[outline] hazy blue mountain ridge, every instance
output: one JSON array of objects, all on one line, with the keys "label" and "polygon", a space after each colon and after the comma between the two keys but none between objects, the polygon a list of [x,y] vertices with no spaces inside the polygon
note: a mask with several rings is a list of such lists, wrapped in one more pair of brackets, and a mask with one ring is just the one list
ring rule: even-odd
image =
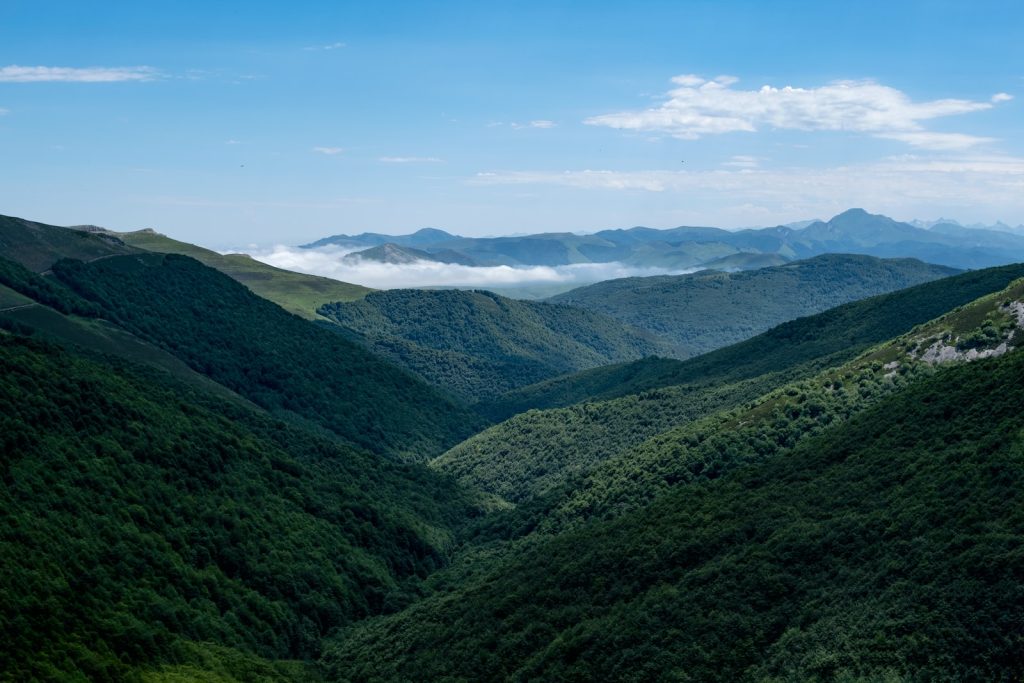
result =
[{"label": "hazy blue mountain ridge", "polygon": [[681,269],[708,267],[717,260],[723,268],[740,269],[745,266],[742,258],[729,262],[727,257],[742,255],[772,255],[786,260],[799,259],[832,252],[865,254],[881,257],[907,257],[959,268],[979,268],[1024,261],[1024,237],[1005,225],[1005,230],[966,228],[959,232],[934,224],[911,224],[852,208],[826,221],[805,221],[786,226],[731,231],[712,227],[681,227],[661,230],[644,227],[604,230],[591,234],[553,233],[500,237],[476,238],[457,236],[438,229],[424,229],[410,235],[394,236],[371,233],[330,236],[302,246],[312,248],[331,246],[359,250],[391,243],[432,253],[449,249],[478,264],[521,266],[619,262],[638,267]]}]

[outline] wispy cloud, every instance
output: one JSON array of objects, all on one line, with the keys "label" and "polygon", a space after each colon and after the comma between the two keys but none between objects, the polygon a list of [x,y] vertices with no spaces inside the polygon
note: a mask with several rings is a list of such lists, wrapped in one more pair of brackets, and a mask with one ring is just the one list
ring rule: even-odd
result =
[{"label": "wispy cloud", "polygon": [[537,119],[525,123],[519,122],[515,122],[491,121],[484,125],[489,128],[494,128],[507,126],[515,130],[532,129],[550,129],[558,126],[557,122],[549,120],[543,120]]},{"label": "wispy cloud", "polygon": [[996,94],[991,97],[991,102],[996,103],[1006,102],[1012,100],[1013,96],[1007,93],[1002,92]]},{"label": "wispy cloud", "polygon": [[754,214],[741,207],[759,207],[773,216],[823,215],[856,205],[907,217],[924,215],[937,209],[1017,215],[1024,215],[1024,158],[1004,155],[968,155],[930,156],[902,155],[869,163],[820,168],[735,168],[701,171],[646,170],[642,171],[590,170],[561,171],[496,171],[477,174],[468,182],[483,185],[551,185],[594,191],[634,191],[658,193],[677,198],[680,205],[703,208],[717,216],[736,216],[736,224],[748,224]]},{"label": "wispy cloud", "polygon": [[431,163],[443,163],[442,159],[435,157],[400,156],[399,156],[383,156],[378,159],[381,163],[400,164]]},{"label": "wispy cloud", "polygon": [[340,154],[344,152],[344,148],[336,147],[317,146],[312,148],[312,151],[318,153],[326,155],[336,155]]},{"label": "wispy cloud", "polygon": [[723,76],[710,80],[694,75],[682,75],[671,79],[677,87],[667,92],[667,99],[659,106],[640,111],[611,113],[587,118],[585,124],[628,130],[659,133],[690,140],[707,135],[735,132],[753,132],[762,127],[810,131],[851,131],[892,138],[901,133],[903,141],[917,146],[938,149],[960,148],[990,141],[986,138],[955,134],[906,135],[912,133],[926,133],[921,122],[937,118],[982,111],[1013,98],[1005,93],[994,95],[989,103],[960,99],[945,99],[917,102],[901,91],[869,80],[836,82],[816,88],[776,87],[766,85],[756,90],[742,90],[731,87],[738,81],[735,77]]},{"label": "wispy cloud", "polygon": [[9,110],[5,108],[0,108],[0,116],[7,115],[9,112]]},{"label": "wispy cloud", "polygon": [[0,82],[57,82],[102,83],[134,81],[149,81],[158,78],[160,74],[156,69],[147,66],[127,67],[91,67],[83,68],[40,66],[25,66],[11,65],[0,67]]},{"label": "wispy cloud", "polygon": [[756,156],[742,155],[735,155],[728,161],[722,163],[722,166],[734,168],[749,169],[757,168],[759,165],[759,160]]},{"label": "wispy cloud", "polygon": [[569,283],[580,284],[621,277],[675,274],[691,271],[631,267],[620,263],[580,264],[552,267],[545,266],[517,267],[506,266],[478,267],[422,261],[398,265],[365,260],[343,258],[350,251],[333,248],[317,249],[303,249],[287,246],[276,246],[268,250],[251,253],[254,259],[285,269],[319,275],[375,288],[429,287],[434,286],[507,287],[520,285]]},{"label": "wispy cloud", "polygon": [[302,49],[306,51],[330,51],[345,48],[346,44],[343,42],[328,43],[330,44],[307,46]]},{"label": "wispy cloud", "polygon": [[514,129],[534,128],[539,129],[550,129],[558,126],[555,122],[548,120],[534,120],[527,123],[521,123],[515,122],[508,124]]},{"label": "wispy cloud", "polygon": [[922,131],[904,132],[876,133],[875,137],[898,140],[919,148],[942,151],[957,150],[966,150],[982,143],[994,142],[995,138],[973,136],[964,134]]}]

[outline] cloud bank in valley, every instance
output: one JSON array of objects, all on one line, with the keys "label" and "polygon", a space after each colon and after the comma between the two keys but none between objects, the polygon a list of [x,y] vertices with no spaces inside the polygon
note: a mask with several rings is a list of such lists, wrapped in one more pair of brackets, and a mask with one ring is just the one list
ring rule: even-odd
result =
[{"label": "cloud bank in valley", "polygon": [[367,260],[343,260],[351,250],[335,248],[309,249],[278,245],[268,249],[253,251],[249,254],[257,260],[284,269],[327,277],[343,281],[381,289],[449,286],[458,287],[501,288],[548,284],[582,284],[623,277],[677,274],[691,271],[633,267],[618,262],[577,264],[558,266],[494,266],[482,267],[422,261],[399,265]]}]

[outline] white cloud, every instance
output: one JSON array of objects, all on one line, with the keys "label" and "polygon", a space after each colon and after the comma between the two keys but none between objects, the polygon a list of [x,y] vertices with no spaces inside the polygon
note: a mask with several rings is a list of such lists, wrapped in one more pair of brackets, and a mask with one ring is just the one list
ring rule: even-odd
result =
[{"label": "white cloud", "polygon": [[5,115],[9,113],[9,110],[5,108],[0,108],[0,116]]},{"label": "white cloud", "polygon": [[308,249],[279,245],[267,250],[250,254],[257,260],[285,269],[319,275],[375,288],[397,288],[443,286],[488,287],[503,287],[532,284],[589,283],[612,278],[684,273],[692,271],[632,267],[619,263],[579,264],[551,267],[547,266],[515,267],[508,266],[478,267],[422,261],[399,265],[342,258],[351,251],[336,248]]},{"label": "white cloud", "polygon": [[1000,92],[992,96],[991,102],[996,103],[1006,102],[1012,100],[1013,96],[1007,93]]},{"label": "white cloud", "polygon": [[146,81],[153,80],[159,76],[159,72],[154,68],[145,66],[135,67],[95,67],[83,68],[11,65],[0,68],[0,82],[72,82],[89,83],[135,81]]},{"label": "white cloud", "polygon": [[[936,118],[985,110],[1009,98],[1003,92],[993,97],[991,102],[979,102],[961,99],[945,99],[916,102],[899,90],[869,80],[855,81],[840,81],[816,88],[776,87],[766,85],[757,90],[742,90],[730,88],[738,80],[728,75],[707,80],[695,75],[681,75],[671,79],[678,87],[669,91],[666,101],[658,106],[641,111],[612,113],[587,118],[585,124],[628,130],[666,134],[681,139],[696,139],[706,135],[743,131],[754,132],[761,127],[813,131],[852,131],[892,138],[894,134],[925,133],[921,122]],[[907,137],[904,141],[920,146],[932,143],[932,148],[947,149],[985,142],[990,139],[948,135],[944,138]]]},{"label": "white cloud", "polygon": [[378,159],[382,163],[404,164],[415,163],[440,163],[444,161],[436,157],[418,157],[414,156],[404,157],[395,157],[385,156]]},{"label": "white cloud", "polygon": [[226,141],[225,142],[226,145],[237,145],[244,144],[240,141],[235,139],[230,139]]},{"label": "white cloud", "polygon": [[314,46],[309,46],[302,48],[306,51],[328,51],[345,48],[346,44],[342,42],[335,42],[329,44]]},{"label": "white cloud", "polygon": [[322,154],[329,155],[336,155],[340,154],[344,152],[344,148],[336,147],[331,147],[319,146],[317,147],[313,147],[312,151]]}]

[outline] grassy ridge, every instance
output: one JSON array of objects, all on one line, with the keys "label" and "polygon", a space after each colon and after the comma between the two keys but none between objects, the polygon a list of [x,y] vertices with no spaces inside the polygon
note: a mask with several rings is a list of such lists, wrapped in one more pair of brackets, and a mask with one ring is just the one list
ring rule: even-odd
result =
[{"label": "grassy ridge", "polygon": [[120,254],[136,253],[137,250],[125,244],[116,237],[100,235],[94,233],[49,225],[9,216],[0,216],[0,253],[6,258],[14,261],[34,272],[42,272],[48,270],[52,264],[63,258],[90,260]]},{"label": "grassy ridge", "polygon": [[30,304],[34,301],[33,300],[4,285],[0,284],[0,309],[5,309]]},{"label": "grassy ridge", "polygon": [[279,305],[290,312],[308,319],[315,319],[317,309],[326,303],[340,301],[352,301],[362,298],[372,289],[323,277],[283,270],[256,260],[244,254],[222,254],[194,245],[176,240],[152,231],[144,230],[117,234],[126,244],[151,252],[180,254],[191,257],[229,276],[245,285],[255,293]]}]

